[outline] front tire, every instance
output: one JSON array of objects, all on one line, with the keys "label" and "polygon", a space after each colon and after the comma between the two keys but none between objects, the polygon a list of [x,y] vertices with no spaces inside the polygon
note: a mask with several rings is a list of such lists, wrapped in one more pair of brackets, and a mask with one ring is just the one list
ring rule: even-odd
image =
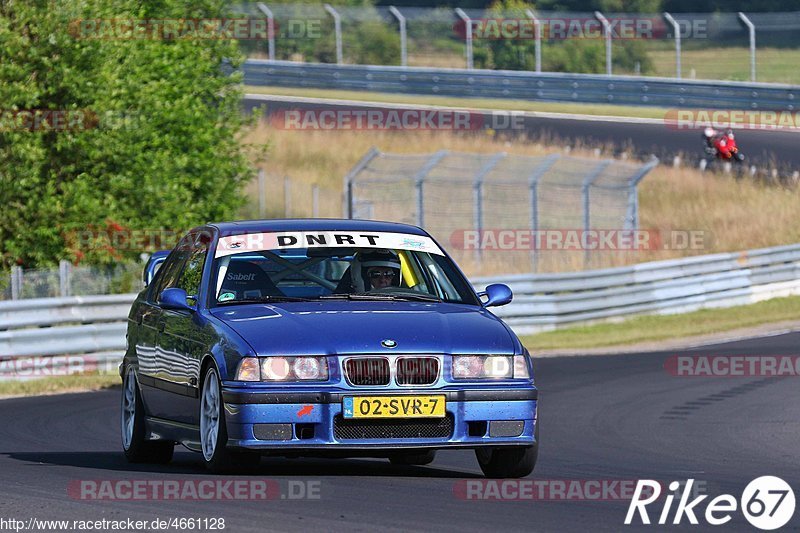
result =
[{"label": "front tire", "polygon": [[227,448],[228,435],[225,420],[219,376],[216,368],[212,365],[206,371],[201,393],[200,412],[200,436],[202,452],[206,467],[213,473],[222,473],[243,471],[255,467],[261,459],[258,455],[244,452],[234,452]]},{"label": "front tire", "polygon": [[524,477],[533,472],[538,454],[538,445],[523,447],[510,447],[482,448],[476,450],[476,456],[482,471],[487,478],[495,478],[499,479]]},{"label": "front tire", "polygon": [[146,439],[146,432],[143,402],[139,390],[135,370],[129,365],[125,370],[123,384],[120,421],[123,450],[127,461],[133,463],[145,463],[166,464],[171,461],[174,451],[174,443],[170,441],[150,441]]},{"label": "front tire", "polygon": [[422,466],[430,464],[435,460],[436,452],[435,450],[428,450],[426,451],[400,452],[389,457],[391,464],[396,465],[409,465]]},{"label": "front tire", "polygon": [[527,476],[533,472],[538,458],[539,436],[539,425],[537,420],[534,432],[535,443],[531,446],[498,447],[480,448],[475,450],[477,459],[482,471],[487,478],[503,479],[508,478],[519,478]]}]

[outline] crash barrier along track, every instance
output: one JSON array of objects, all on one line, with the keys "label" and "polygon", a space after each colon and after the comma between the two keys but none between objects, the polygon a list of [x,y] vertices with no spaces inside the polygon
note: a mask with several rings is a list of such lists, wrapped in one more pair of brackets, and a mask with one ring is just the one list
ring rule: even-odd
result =
[{"label": "crash barrier along track", "polygon": [[[0,380],[58,375],[75,371],[111,371],[120,360],[125,348],[126,318],[136,294],[27,299],[0,302]],[[92,354],[86,358],[55,357],[66,354]]]},{"label": "crash barrier along track", "polygon": [[800,86],[745,82],[705,81],[601,75],[409,67],[324,64],[252,59],[243,65],[245,85],[329,89],[459,97],[485,98],[655,106],[672,108],[795,110],[800,102]]},{"label": "crash barrier along track", "polygon": [[[507,283],[515,293],[513,303],[493,311],[519,333],[531,333],[576,324],[637,314],[668,314],[692,311],[699,309],[740,305],[776,297],[800,294],[800,244],[734,253],[726,253],[647,263],[627,267],[562,274],[514,275],[472,279],[472,284],[479,290],[492,283]],[[86,360],[91,368],[113,368],[125,350],[126,317],[135,294],[105,296],[38,299],[0,302],[0,363],[4,371],[0,379],[28,378],[29,372],[16,372],[9,362],[27,358],[52,358],[65,354],[91,354]],[[76,366],[74,361],[62,357],[47,369],[57,374],[60,366]]]}]

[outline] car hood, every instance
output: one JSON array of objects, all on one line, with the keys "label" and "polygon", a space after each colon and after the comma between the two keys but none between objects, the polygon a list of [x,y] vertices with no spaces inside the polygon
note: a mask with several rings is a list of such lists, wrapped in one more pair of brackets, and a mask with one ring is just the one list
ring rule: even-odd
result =
[{"label": "car hood", "polygon": [[[515,353],[517,344],[514,337],[500,320],[484,309],[466,305],[437,303],[356,301],[328,301],[324,302],[291,302],[276,304],[254,304],[215,308],[211,313],[241,336],[260,355],[277,355],[379,353]],[[388,339],[395,341],[398,346],[390,351],[380,343]]]}]

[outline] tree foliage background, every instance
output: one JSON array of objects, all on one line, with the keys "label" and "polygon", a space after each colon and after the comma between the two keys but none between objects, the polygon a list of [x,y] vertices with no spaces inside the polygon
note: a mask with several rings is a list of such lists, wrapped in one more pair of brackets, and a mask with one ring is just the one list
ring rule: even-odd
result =
[{"label": "tree foliage background", "polygon": [[243,60],[235,41],[206,39],[142,40],[93,39],[74,31],[78,19],[149,19],[224,18],[223,0],[0,0],[0,111],[7,114],[24,110],[83,110],[95,118],[92,127],[58,131],[32,131],[0,125],[0,269],[17,263],[29,267],[53,265],[61,258],[101,264],[121,259],[116,251],[72,238],[80,232],[111,226],[128,230],[188,228],[210,220],[230,218],[242,201],[242,184],[251,177],[244,146],[238,140],[246,121],[240,111],[240,76],[232,70]]}]

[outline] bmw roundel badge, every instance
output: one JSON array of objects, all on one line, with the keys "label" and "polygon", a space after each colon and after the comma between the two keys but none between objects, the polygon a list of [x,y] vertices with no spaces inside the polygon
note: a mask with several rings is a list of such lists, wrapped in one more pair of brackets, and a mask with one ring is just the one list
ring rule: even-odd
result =
[{"label": "bmw roundel badge", "polygon": [[381,341],[381,345],[385,347],[386,348],[394,348],[397,346],[397,342],[391,339],[385,339]]}]

